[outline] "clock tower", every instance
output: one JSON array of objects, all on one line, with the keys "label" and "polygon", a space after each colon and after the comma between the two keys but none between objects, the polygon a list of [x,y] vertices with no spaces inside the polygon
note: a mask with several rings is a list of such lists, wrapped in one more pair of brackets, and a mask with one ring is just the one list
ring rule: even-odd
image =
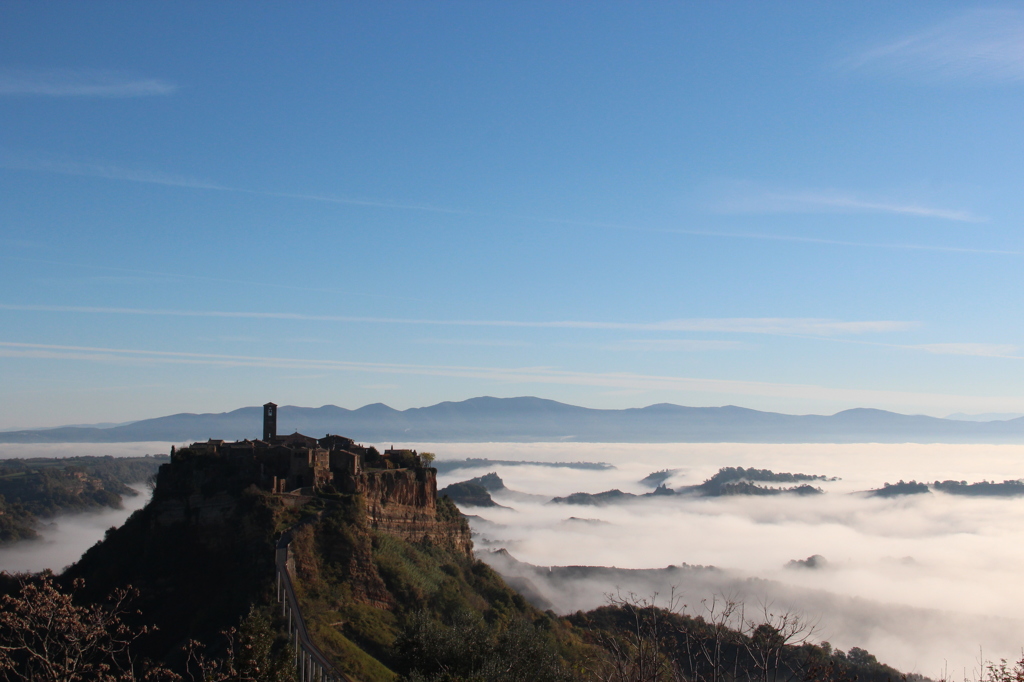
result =
[{"label": "clock tower", "polygon": [[263,440],[269,443],[276,438],[277,426],[277,405],[271,402],[269,402],[263,406]]}]

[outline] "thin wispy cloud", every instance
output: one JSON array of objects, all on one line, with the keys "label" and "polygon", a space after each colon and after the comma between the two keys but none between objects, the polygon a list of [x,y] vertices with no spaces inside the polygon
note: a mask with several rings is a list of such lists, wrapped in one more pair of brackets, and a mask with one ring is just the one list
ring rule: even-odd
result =
[{"label": "thin wispy cloud", "polygon": [[[949,355],[997,358],[1015,360],[1024,360],[1024,356],[1020,352],[1023,348],[1017,345],[974,342],[961,342],[918,344],[901,344],[859,339],[833,337],[829,340],[841,343],[870,346],[903,350],[920,351],[938,355]],[[803,336],[801,338],[813,339],[821,337]]]},{"label": "thin wispy cloud", "polygon": [[489,339],[471,339],[467,338],[463,339],[453,338],[422,338],[413,340],[413,343],[449,346],[469,346],[492,347],[525,347],[534,345],[525,341],[517,340]]},{"label": "thin wispy cloud", "polygon": [[225,185],[198,178],[107,163],[48,158],[37,155],[15,155],[7,153],[0,155],[0,168],[44,172],[168,186],[275,197],[279,198],[366,207],[396,209],[450,214],[489,215],[468,210],[413,203],[390,202],[374,199],[256,190]]},{"label": "thin wispy cloud", "polygon": [[860,242],[856,241],[758,232],[744,232],[679,228],[645,227],[609,224],[585,221],[551,219],[550,221],[562,224],[641,232],[698,236],[719,239],[729,239],[786,242],[875,249],[921,251],[931,252],[1023,256],[1024,251],[1001,249],[995,249],[910,243]]},{"label": "thin wispy cloud", "polygon": [[983,218],[977,217],[966,211],[943,209],[907,203],[903,204],[871,201],[837,193],[814,193],[806,192],[793,194],[778,194],[770,196],[782,204],[789,204],[795,207],[815,208],[890,213],[965,222],[984,222]]},{"label": "thin wispy cloud", "polygon": [[761,397],[810,399],[856,404],[898,404],[944,408],[951,404],[970,405],[972,409],[1003,409],[1008,404],[1024,404],[1024,398],[970,396],[885,390],[825,387],[816,385],[651,375],[622,372],[603,373],[570,371],[547,367],[508,367],[427,365],[315,359],[249,356],[40,344],[0,341],[0,357],[127,364],[188,365],[231,368],[242,367],[312,371],[353,372],[380,374],[463,378],[513,385],[565,385],[599,388],[754,396]]},{"label": "thin wispy cloud", "polygon": [[1020,346],[1007,344],[971,343],[937,343],[908,346],[911,348],[923,350],[930,353],[944,355],[964,355],[969,356],[1024,359],[1020,354]]},{"label": "thin wispy cloud", "polygon": [[340,294],[355,296],[416,301],[421,299],[412,297],[337,289],[333,288],[303,286],[277,283],[264,280],[242,280],[183,272],[172,272],[78,263],[48,259],[32,258],[4,255],[0,255],[0,259],[30,263],[34,263],[114,273],[122,273],[151,281],[164,279],[209,282],[300,291]]},{"label": "thin wispy cloud", "polygon": [[458,320],[322,315],[297,313],[237,311],[214,311],[75,306],[0,304],[0,310],[39,312],[241,319],[274,319],[278,320],[439,326],[648,331],[673,332],[718,332],[781,335],[803,334],[817,336],[824,336],[905,331],[918,325],[914,322],[900,321],[843,321],[815,318],[697,318],[650,322],[591,321],[579,320],[532,321],[526,320]]},{"label": "thin wispy cloud", "polygon": [[125,167],[120,165],[49,158],[36,155],[18,155],[9,153],[0,154],[0,167],[15,170],[37,171],[65,175],[81,176],[176,187],[225,191],[242,191],[196,178],[143,169]]},{"label": "thin wispy cloud", "polygon": [[610,350],[669,352],[694,352],[724,350],[733,350],[750,348],[750,345],[737,341],[717,340],[681,339],[631,339],[604,346]]},{"label": "thin wispy cloud", "polygon": [[863,197],[853,193],[833,189],[788,191],[761,187],[753,183],[734,182],[730,183],[714,183],[707,189],[712,197],[704,202],[710,210],[722,213],[830,213],[842,212],[877,213],[910,216],[972,223],[985,222],[986,219],[968,211],[928,205],[919,202],[889,200]]},{"label": "thin wispy cloud", "polygon": [[15,96],[130,98],[169,95],[177,91],[177,85],[160,79],[139,77],[115,71],[80,69],[0,69],[0,95]]},{"label": "thin wispy cloud", "polygon": [[667,232],[725,238],[746,239],[769,241],[776,241],[874,249],[922,251],[929,252],[1023,256],[1024,251],[1001,249],[993,249],[906,243],[862,242],[821,238],[759,233],[716,232],[708,231],[682,230],[661,230]]},{"label": "thin wispy cloud", "polygon": [[900,76],[939,82],[966,82],[1013,83],[1024,80],[1024,12],[1014,9],[977,9],[968,11],[906,36],[874,46],[845,60],[843,65],[851,69],[870,69]]},{"label": "thin wispy cloud", "polygon": [[[565,226],[657,234],[685,235],[708,238],[800,243],[859,248],[954,253],[1021,256],[1024,251],[908,243],[862,242],[770,233],[726,231],[706,229],[623,224],[598,221],[530,215],[504,214],[410,202],[392,202],[374,199],[258,190],[228,186],[195,178],[128,168],[108,164],[86,163],[0,155],[0,168],[48,172],[204,190],[209,190],[360,207],[469,216],[479,218],[525,221]],[[981,222],[985,220],[966,211],[930,207],[911,203],[872,201],[843,195],[785,194],[772,198],[761,192],[760,197],[735,197],[729,201],[719,201],[708,207],[725,212],[779,212],[783,196],[790,206],[799,205],[805,213],[814,205],[819,211],[831,201],[833,210],[839,210],[840,204],[847,210],[865,210],[931,217],[964,222]]]}]

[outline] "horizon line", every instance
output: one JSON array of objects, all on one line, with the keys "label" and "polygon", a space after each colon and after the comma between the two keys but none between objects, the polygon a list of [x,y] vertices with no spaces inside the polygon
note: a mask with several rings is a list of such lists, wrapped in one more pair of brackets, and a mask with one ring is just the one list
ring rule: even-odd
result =
[{"label": "horizon line", "polygon": [[[968,423],[990,423],[1000,421],[1012,421],[1021,417],[980,421],[953,419],[949,416],[939,417],[918,413],[906,413],[871,407],[859,407],[847,408],[830,414],[808,413],[792,413],[758,409],[732,404],[699,406],[665,402],[652,403],[637,407],[613,408],[598,408],[572,404],[553,399],[532,395],[501,397],[486,395],[481,395],[459,400],[445,400],[427,405],[398,409],[380,401],[365,404],[355,408],[346,408],[330,402],[319,406],[285,405],[277,406],[278,410],[289,408],[304,410],[317,410],[327,408],[335,408],[348,412],[353,412],[380,405],[398,413],[420,410],[447,404],[460,404],[478,400],[510,401],[515,400],[535,400],[592,411],[609,412],[624,412],[634,410],[645,410],[653,407],[666,406],[695,410],[717,410],[733,408],[745,411],[796,417],[833,417],[847,412],[858,411],[873,411],[910,417],[923,417],[945,421]],[[102,431],[128,426],[146,421],[186,415],[195,416],[226,415],[246,409],[261,409],[263,405],[247,405],[222,412],[180,412],[117,423],[109,426],[98,426],[110,422],[99,422],[95,424],[72,424],[52,426],[28,427],[1,427],[0,433],[44,432],[60,429],[88,429]],[[968,413],[956,412],[950,414],[964,414],[971,417]]]}]

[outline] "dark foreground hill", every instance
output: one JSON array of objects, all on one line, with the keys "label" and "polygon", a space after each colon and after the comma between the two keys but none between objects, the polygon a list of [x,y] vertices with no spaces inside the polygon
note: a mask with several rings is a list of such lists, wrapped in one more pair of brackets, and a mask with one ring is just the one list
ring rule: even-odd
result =
[{"label": "dark foreground hill", "polygon": [[[359,440],[375,442],[520,442],[553,441],[607,442],[721,442],[796,443],[815,442],[1024,443],[1024,418],[990,422],[969,422],[859,408],[828,415],[789,415],[734,407],[689,407],[667,404],[620,410],[590,409],[532,397],[504,398],[481,397],[459,402],[444,402],[428,407],[397,410],[378,403],[351,410],[331,405],[314,408],[287,406],[279,408],[279,433],[297,431],[310,434],[345,433]],[[220,414],[177,414],[109,428],[68,427],[0,433],[0,443],[183,441],[204,440],[213,434],[226,439],[257,438],[261,433],[261,407],[247,407]]]}]

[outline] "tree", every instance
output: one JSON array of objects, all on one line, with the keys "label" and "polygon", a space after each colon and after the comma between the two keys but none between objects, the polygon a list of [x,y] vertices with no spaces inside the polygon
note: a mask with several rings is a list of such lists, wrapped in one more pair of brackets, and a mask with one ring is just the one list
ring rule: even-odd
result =
[{"label": "tree", "polygon": [[455,612],[446,623],[434,620],[428,612],[422,611],[411,617],[395,643],[396,661],[400,670],[406,671],[406,682],[568,682],[570,677],[553,648],[553,641],[534,624],[521,620],[488,625],[480,615],[467,611]]},{"label": "tree", "polygon": [[776,614],[771,611],[772,603],[761,603],[761,618],[746,621],[745,625],[747,637],[743,640],[748,654],[752,660],[760,682],[776,682],[783,666],[789,668],[789,674],[783,679],[789,679],[802,672],[783,654],[787,649],[798,646],[809,640],[816,630],[816,624],[808,622],[797,614],[790,611]]},{"label": "tree", "polygon": [[74,604],[75,595],[85,586],[82,579],[73,582],[71,592],[63,592],[55,583],[52,575],[45,574],[36,580],[22,580],[19,595],[0,595],[0,681],[67,682],[182,682],[184,678],[197,682],[289,682],[294,679],[290,647],[275,645],[275,633],[268,618],[253,606],[239,626],[222,633],[227,639],[227,657],[211,660],[203,656],[203,644],[191,640],[185,648],[187,659],[185,678],[161,665],[139,660],[132,654],[132,646],[137,640],[155,629],[147,626],[131,626],[124,621],[125,616],[139,614],[130,605],[139,592],[131,587],[115,590],[104,604]]},{"label": "tree", "polygon": [[[74,593],[83,587],[85,581],[75,580],[71,593],[62,592],[55,584],[51,575],[43,575],[38,581],[22,581],[19,595],[0,595],[0,679],[13,681],[30,679],[42,682],[74,682],[87,680],[101,682],[131,681],[136,679],[136,662],[131,651],[132,644],[151,629],[147,627],[132,627],[123,622],[123,616],[131,612],[129,603],[138,593],[130,587],[116,590],[110,595],[107,604],[75,605]],[[153,666],[150,672],[156,674],[159,670]]]},{"label": "tree", "polygon": [[987,663],[988,678],[990,682],[1024,682],[1024,655],[1023,653],[1021,659],[1010,665],[1006,659],[1002,659],[998,665],[991,662]]},{"label": "tree", "polygon": [[667,633],[666,617],[674,611],[678,604],[674,594],[667,610],[656,606],[657,594],[648,599],[640,598],[632,593],[626,596],[619,594],[607,596],[610,606],[619,612],[621,626],[615,630],[599,630],[598,643],[602,651],[590,673],[593,678],[602,682],[673,682],[684,679],[679,670],[665,654],[665,637]]},{"label": "tree", "polygon": [[232,628],[222,633],[227,640],[227,654],[225,658],[209,659],[203,653],[203,644],[193,640],[186,645],[187,662],[186,671],[190,679],[199,682],[289,682],[294,679],[294,659],[289,646],[275,647],[276,636],[269,619],[253,605],[248,614],[241,622],[239,628]]},{"label": "tree", "polygon": [[687,677],[698,682],[720,682],[726,675],[725,655],[728,647],[732,645],[734,657],[734,677],[737,651],[736,645],[738,632],[732,629],[737,611],[742,606],[737,600],[714,594],[711,598],[701,599],[701,611],[691,619],[683,620],[681,625],[676,627],[683,644],[676,654],[677,660],[681,658],[685,649],[685,668]]}]

